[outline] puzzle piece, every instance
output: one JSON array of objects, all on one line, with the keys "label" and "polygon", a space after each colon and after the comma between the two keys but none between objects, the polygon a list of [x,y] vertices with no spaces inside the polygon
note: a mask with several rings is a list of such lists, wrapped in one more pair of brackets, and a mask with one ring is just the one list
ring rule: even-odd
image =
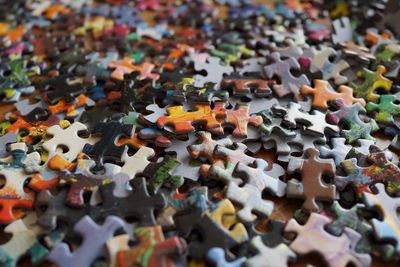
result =
[{"label": "puzzle piece", "polygon": [[336,126],[325,121],[326,114],[316,110],[311,111],[311,114],[302,111],[301,106],[297,103],[293,102],[289,102],[288,107],[289,108],[285,108],[278,106],[273,107],[276,111],[281,113],[283,118],[284,123],[290,128],[295,128],[301,125],[304,125],[306,131],[314,135],[320,136],[324,136],[326,131],[331,134],[335,134],[339,131],[339,127]]},{"label": "puzzle piece", "polygon": [[346,41],[344,42],[340,42],[339,44],[342,48],[342,50],[346,55],[357,58],[359,60],[367,64],[371,61],[376,59],[374,55],[370,53],[370,51],[367,47],[363,46],[356,45],[354,42],[350,41]]},{"label": "puzzle piece", "polygon": [[181,255],[185,253],[187,249],[187,245],[184,239],[180,237],[173,236],[165,240],[161,226],[155,226],[153,227],[140,227],[136,229],[134,233],[138,244],[135,246],[126,250],[119,251],[117,255],[118,266],[125,267],[131,266],[150,267],[162,266],[163,267],[173,267],[174,265],[172,261],[169,257],[175,255]]},{"label": "puzzle piece", "polygon": [[[96,220],[103,218],[107,215],[114,215],[123,218],[135,218],[140,226],[145,226],[154,225],[156,221],[154,217],[154,212],[162,209],[167,205],[164,198],[159,192],[153,196],[148,195],[145,179],[141,177],[138,177],[128,182],[132,189],[131,193],[126,197],[117,197],[113,194],[116,185],[112,183],[101,186],[99,189],[102,199],[102,203],[99,205],[90,209],[90,216]],[[130,204],[135,202],[135,205]]]},{"label": "puzzle piece", "polygon": [[241,267],[246,260],[246,258],[242,257],[239,258],[234,261],[228,262],[225,258],[225,252],[222,248],[214,247],[209,250],[207,254],[207,259],[214,265],[218,267]]},{"label": "puzzle piece", "polygon": [[362,211],[366,208],[364,205],[359,203],[355,205],[350,209],[346,209],[341,206],[336,200],[328,209],[328,212],[334,216],[333,222],[329,224],[324,228],[332,234],[338,236],[342,235],[346,227],[353,229],[361,235],[361,238],[354,249],[358,252],[365,253],[370,253],[372,248],[372,227],[363,217]]},{"label": "puzzle piece", "polygon": [[194,76],[194,86],[198,87],[202,87],[208,82],[215,83],[217,88],[223,79],[224,75],[229,75],[235,70],[230,66],[224,66],[220,64],[220,59],[217,57],[208,57],[207,61],[203,62],[199,60],[194,60],[194,66],[196,71],[201,71],[205,70],[208,74],[205,76],[198,74]]},{"label": "puzzle piece", "polygon": [[101,122],[97,124],[91,132],[91,134],[101,134],[101,140],[94,144],[85,144],[82,151],[86,154],[91,157],[95,160],[97,165],[103,165],[103,160],[113,160],[117,162],[121,162],[121,157],[126,151],[126,146],[121,146],[119,147],[115,145],[116,141],[119,137],[123,135],[130,136],[133,134],[134,130],[132,125],[125,125],[117,121],[110,121],[106,122]]},{"label": "puzzle piece", "polygon": [[227,198],[242,205],[242,209],[237,214],[240,219],[244,222],[249,223],[254,221],[256,216],[253,216],[252,212],[256,212],[264,216],[268,216],[272,213],[274,205],[272,201],[262,199],[261,191],[256,187],[250,184],[246,184],[242,187],[237,186],[234,182],[230,182],[227,187],[226,194]]},{"label": "puzzle piece", "polygon": [[124,226],[123,220],[115,216],[108,216],[103,225],[98,226],[89,216],[85,215],[74,227],[74,231],[82,236],[83,240],[82,244],[77,249],[72,252],[66,243],[60,243],[55,246],[48,255],[48,259],[61,267],[74,266],[91,266],[94,261],[101,256],[106,241],[113,237],[115,231]]},{"label": "puzzle piece", "polygon": [[291,72],[291,68],[297,70],[301,68],[298,62],[295,58],[291,57],[285,60],[281,60],[279,52],[274,52],[270,55],[274,62],[274,63],[266,66],[264,69],[267,76],[270,79],[275,75],[279,77],[282,83],[273,85],[273,90],[279,97],[283,97],[289,94],[293,94],[297,98],[299,95],[299,90],[302,85],[310,85],[308,78],[303,74],[298,77],[293,76]]},{"label": "puzzle piece", "polygon": [[70,103],[75,101],[75,97],[86,92],[86,87],[82,83],[78,82],[73,82],[69,79],[73,77],[73,76],[69,74],[64,74],[66,75],[62,75],[47,79],[41,83],[41,87],[47,90],[52,90],[46,93],[46,99],[51,103],[49,104],[54,104],[62,99],[66,101],[66,103]]},{"label": "puzzle piece", "polygon": [[329,83],[323,80],[314,80],[314,88],[306,85],[303,85],[300,90],[302,94],[306,95],[313,94],[313,101],[312,103],[313,107],[321,108],[325,110],[329,108],[328,102],[333,100],[340,99],[347,105],[351,105],[359,102],[362,106],[366,106],[365,100],[361,98],[353,98],[353,92],[352,88],[342,85],[338,89],[339,92],[336,92],[331,89]]},{"label": "puzzle piece", "polygon": [[60,100],[57,104],[49,106],[48,109],[52,114],[56,114],[62,112],[66,112],[66,116],[70,118],[72,118],[77,117],[80,113],[81,112],[77,109],[84,107],[84,106],[93,104],[93,102],[88,98],[85,95],[81,94],[75,99],[77,100],[72,103],[68,103],[64,100]]},{"label": "puzzle piece", "polygon": [[250,184],[254,186],[261,192],[266,189],[271,193],[280,197],[284,196],[286,189],[286,184],[277,177],[272,177],[266,173],[268,166],[267,161],[260,159],[256,159],[254,162],[256,168],[253,168],[239,162],[236,166],[235,172],[243,175],[243,179],[246,184]]},{"label": "puzzle piece", "polygon": [[150,163],[148,159],[152,158],[155,154],[154,150],[151,148],[144,146],[142,146],[134,155],[130,156],[126,153],[122,155],[122,160],[124,163],[120,171],[121,173],[125,173],[128,175],[129,179],[133,179],[136,175],[137,174],[142,173]]},{"label": "puzzle piece", "polygon": [[81,174],[77,173],[79,174],[74,174],[62,175],[58,178],[60,178],[59,184],[69,184],[69,190],[65,200],[66,204],[72,207],[79,208],[83,208],[85,204],[83,196],[85,192],[93,192],[97,187],[107,183],[112,182],[108,179],[98,179]]},{"label": "puzzle piece", "polygon": [[34,152],[27,154],[27,147],[25,143],[14,143],[10,145],[11,156],[0,161],[0,174],[5,178],[5,182],[0,191],[0,207],[1,205],[0,220],[1,223],[10,223],[16,219],[15,217],[18,213],[17,211],[13,211],[14,208],[22,207],[28,209],[33,208],[35,197],[34,192],[24,187],[24,185],[28,178],[34,175],[27,172],[32,173],[35,169],[39,167],[40,161],[40,153]]},{"label": "puzzle piece", "polygon": [[314,148],[310,148],[305,151],[306,159],[296,158],[292,157],[289,162],[288,171],[291,172],[300,171],[302,175],[302,182],[292,179],[288,181],[286,193],[289,198],[300,198],[305,200],[302,207],[308,211],[316,211],[320,210],[320,207],[316,201],[318,200],[333,201],[335,197],[335,186],[331,184],[325,184],[322,180],[322,175],[327,174],[333,176],[335,175],[336,168],[332,159],[323,159],[319,158],[319,151]]},{"label": "puzzle piece", "polygon": [[147,182],[149,190],[153,193],[157,193],[162,186],[168,183],[171,187],[176,188],[180,187],[184,181],[183,177],[178,175],[172,175],[174,169],[180,164],[176,157],[177,156],[164,155],[162,162],[155,162],[149,163],[143,171],[142,175],[148,178]]},{"label": "puzzle piece", "polygon": [[333,20],[332,23],[333,27],[335,31],[335,34],[332,34],[332,39],[335,44],[350,41],[352,41],[353,37],[353,29],[352,29],[349,17],[341,17],[341,18]]},{"label": "puzzle piece", "polygon": [[217,145],[214,150],[214,156],[224,159],[224,162],[218,161],[213,161],[213,165],[211,167],[208,171],[210,176],[215,179],[221,180],[226,184],[233,182],[237,184],[241,184],[241,179],[234,177],[233,173],[236,165],[240,162],[246,165],[251,165],[255,160],[255,158],[247,155],[246,153],[247,149],[246,145],[242,143],[234,143],[233,148]]},{"label": "puzzle piece", "polygon": [[236,137],[247,137],[247,130],[248,124],[255,126],[260,126],[263,121],[262,117],[257,115],[255,116],[249,116],[249,106],[243,103],[241,104],[237,104],[234,110],[225,109],[225,105],[221,102],[216,102],[214,108],[215,112],[221,111],[219,116],[217,113],[217,118],[220,117],[223,119],[223,125],[233,126],[234,128],[232,135]]},{"label": "puzzle piece", "polygon": [[234,96],[238,97],[245,96],[252,93],[254,90],[254,94],[259,97],[269,97],[272,93],[271,87],[275,82],[275,81],[259,79],[237,79],[235,78],[231,79],[227,78],[222,81],[221,88],[233,88],[234,92]]},{"label": "puzzle piece", "polygon": [[246,266],[252,267],[263,266],[267,267],[280,266],[288,266],[287,264],[288,260],[292,260],[296,259],[296,255],[287,245],[282,243],[273,248],[266,246],[262,241],[261,236],[256,236],[251,240],[250,244],[260,252],[256,255],[246,260]]},{"label": "puzzle piece", "polygon": [[31,263],[34,265],[42,263],[45,259],[48,253],[48,249],[41,244],[38,239],[38,235],[43,234],[43,230],[34,223],[29,222],[31,216],[36,221],[35,215],[30,214],[23,219],[20,219],[9,224],[4,230],[5,233],[12,235],[11,239],[5,243],[0,246],[0,263],[5,267],[12,267],[17,266],[18,261],[25,256],[28,255],[31,257]]},{"label": "puzzle piece", "polygon": [[350,86],[354,88],[353,90],[355,97],[361,97],[369,101],[375,102],[379,99],[379,95],[375,93],[378,89],[384,90],[386,92],[390,91],[393,82],[382,75],[386,73],[386,68],[380,64],[376,69],[376,71],[372,71],[366,68],[363,68],[362,75],[364,82],[360,84],[350,83]]},{"label": "puzzle piece", "polygon": [[124,80],[124,75],[126,74],[130,74],[133,72],[139,72],[140,74],[138,78],[141,80],[148,78],[154,80],[158,80],[160,76],[160,75],[156,73],[152,73],[153,70],[155,66],[153,64],[146,62],[144,62],[140,65],[133,65],[133,59],[128,57],[124,57],[122,62],[111,61],[107,64],[109,68],[114,68],[115,70],[111,73],[111,77],[118,80]]},{"label": "puzzle piece", "polygon": [[[311,213],[305,225],[299,225],[295,219],[291,219],[285,227],[285,232],[295,232],[297,235],[294,241],[288,246],[299,255],[304,255],[315,252],[322,256],[327,266],[343,267],[351,263],[357,266],[369,266],[371,262],[371,257],[367,254],[363,254],[355,252],[355,247],[361,237],[360,234],[349,228],[345,228],[344,233],[340,236],[337,237],[332,235],[325,231],[324,227],[330,223],[330,220],[322,215],[315,213]],[[318,239],[318,243],[314,241]]]},{"label": "puzzle piece", "polygon": [[328,121],[335,124],[344,123],[348,129],[342,129],[341,134],[350,144],[360,139],[376,140],[371,135],[371,133],[379,129],[378,125],[376,124],[375,120],[371,119],[367,122],[365,122],[360,118],[359,114],[363,114],[367,111],[358,103],[354,104],[350,106],[347,105],[340,99],[333,101],[333,105],[339,109],[334,112],[329,112],[326,117]]},{"label": "puzzle piece", "polygon": [[[224,201],[224,205],[222,207],[222,212],[217,212],[219,216],[216,222],[207,215],[203,215],[201,211],[197,210],[177,216],[174,219],[179,234],[186,238],[194,231],[200,233],[202,239],[194,241],[189,244],[189,255],[196,260],[200,260],[204,258],[212,247],[217,247],[224,248],[226,251],[239,244],[238,240],[243,243],[243,237],[247,236],[247,232],[245,230],[243,225],[239,223],[232,230],[228,227],[224,227],[222,220],[222,216],[226,209],[229,216],[235,213],[232,203]],[[231,258],[230,254],[227,254],[228,259]]]},{"label": "puzzle piece", "polygon": [[[89,139],[81,138],[78,134],[84,131],[86,132],[88,130],[86,126],[79,122],[75,122],[68,127],[69,128],[64,129],[57,125],[50,126],[47,130],[47,134],[54,136],[42,144],[43,148],[47,150],[49,154],[49,159],[55,155],[59,155],[63,156],[66,160],[71,161],[75,160],[84,147],[86,143],[91,143]],[[66,153],[62,152],[61,154],[58,149],[63,146],[65,146],[68,150]]]},{"label": "puzzle piece", "polygon": [[357,193],[360,194],[363,192],[370,192],[369,186],[377,182],[383,182],[387,185],[387,189],[390,194],[399,195],[400,191],[400,170],[397,165],[387,160],[385,152],[376,147],[372,146],[370,149],[370,153],[368,157],[369,162],[373,164],[364,168],[357,165],[357,160],[353,158],[342,162],[342,166],[348,176],[337,176],[335,182],[336,185],[339,190],[343,190],[348,185],[355,187]]},{"label": "puzzle piece", "polygon": [[225,110],[212,110],[209,105],[199,104],[195,104],[196,111],[184,111],[182,106],[172,106],[167,108],[168,116],[160,116],[157,121],[157,125],[160,129],[166,126],[173,126],[176,134],[183,134],[191,132],[194,132],[195,128],[193,127],[193,123],[205,123],[205,128],[210,131],[221,133],[223,132],[223,130],[220,123],[217,119],[217,115],[224,116],[225,114]]},{"label": "puzzle piece", "polygon": [[329,149],[323,146],[321,146],[318,148],[322,157],[333,158],[336,166],[339,166],[341,162],[345,160],[348,154],[352,148],[350,145],[345,144],[346,140],[347,139],[343,138],[336,137],[331,139],[331,150],[329,147]]},{"label": "puzzle piece", "polygon": [[331,47],[328,47],[318,51],[311,47],[312,59],[310,65],[310,70],[312,74],[318,71],[322,71],[322,79],[327,81],[333,79],[334,83],[338,85],[346,83],[348,78],[340,73],[344,71],[350,67],[349,63],[342,59],[336,62],[333,62],[329,59],[333,56],[338,56],[337,52]]},{"label": "puzzle piece", "polygon": [[377,188],[378,192],[376,195],[371,193],[363,192],[363,200],[368,208],[377,208],[381,215],[384,220],[380,220],[373,218],[371,221],[376,236],[378,240],[392,241],[396,243],[395,249],[397,255],[400,251],[400,237],[399,235],[400,231],[399,227],[400,225],[400,221],[398,216],[397,211],[400,205],[399,198],[395,198],[391,197],[386,193],[384,184],[379,183],[374,186]]},{"label": "puzzle piece", "polygon": [[199,166],[194,166],[191,162],[191,158],[189,150],[189,146],[194,143],[195,138],[195,134],[188,134],[188,138],[183,140],[174,140],[171,146],[165,149],[165,152],[169,153],[170,152],[174,152],[179,163],[176,167],[171,173],[175,176],[180,176],[196,181],[199,177]]},{"label": "puzzle piece", "polygon": [[400,113],[400,105],[394,103],[395,99],[396,99],[394,95],[381,95],[379,99],[379,104],[374,103],[369,101],[366,107],[367,111],[371,112],[372,111],[377,111],[375,118],[378,123],[387,124],[393,124],[394,122],[394,118],[392,117],[399,115]]}]

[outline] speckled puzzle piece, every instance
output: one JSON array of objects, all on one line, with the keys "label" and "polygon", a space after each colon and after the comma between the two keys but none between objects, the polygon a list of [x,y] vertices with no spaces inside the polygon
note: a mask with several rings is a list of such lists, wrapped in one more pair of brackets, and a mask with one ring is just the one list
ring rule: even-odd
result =
[{"label": "speckled puzzle piece", "polygon": [[366,108],[369,112],[374,111],[376,111],[376,115],[375,118],[376,122],[384,124],[393,124],[394,122],[394,116],[398,116],[400,113],[400,105],[394,103],[395,99],[396,99],[394,95],[381,95],[379,99],[379,104],[374,103],[372,102],[368,102]]}]

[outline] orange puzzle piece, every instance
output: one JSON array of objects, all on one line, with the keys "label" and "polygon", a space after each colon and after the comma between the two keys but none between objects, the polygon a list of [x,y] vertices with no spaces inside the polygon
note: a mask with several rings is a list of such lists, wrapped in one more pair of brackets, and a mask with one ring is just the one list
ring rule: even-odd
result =
[{"label": "orange puzzle piece", "polygon": [[339,92],[336,92],[330,89],[329,88],[329,83],[324,80],[314,80],[314,88],[307,85],[302,85],[300,91],[304,95],[313,94],[313,99],[312,106],[323,109],[328,109],[328,102],[338,99],[342,99],[346,105],[351,105],[356,103],[360,103],[364,107],[366,104],[365,100],[361,98],[353,98],[353,88],[343,85],[341,85],[338,89]]},{"label": "orange puzzle piece", "polygon": [[148,62],[144,62],[140,65],[139,66],[132,64],[134,60],[128,57],[124,57],[123,61],[121,62],[111,61],[108,65],[108,67],[112,68],[116,68],[115,69],[111,74],[111,78],[112,77],[119,80],[123,80],[125,74],[130,74],[133,72],[140,72],[140,74],[139,79],[142,80],[148,78],[155,80],[159,79],[160,75],[156,73],[152,73],[153,68],[154,70],[155,65]]},{"label": "orange puzzle piece", "polygon": [[53,114],[66,111],[68,117],[74,117],[78,115],[80,113],[74,108],[81,107],[85,105],[86,105],[88,99],[85,95],[81,94],[75,99],[78,101],[71,103],[67,103],[64,99],[55,104],[48,107],[48,110]]},{"label": "orange puzzle piece", "polygon": [[176,106],[168,107],[167,110],[169,116],[162,116],[158,118],[157,123],[158,127],[162,128],[165,126],[173,126],[176,134],[183,134],[196,131],[192,124],[195,123],[205,123],[206,129],[213,132],[218,134],[222,134],[223,130],[219,121],[218,121],[216,116],[221,117],[225,117],[225,109],[212,110],[210,106],[205,104],[196,104],[196,111],[184,111],[182,106]]},{"label": "orange puzzle piece", "polygon": [[[233,136],[240,137],[247,137],[247,128],[249,123],[255,126],[260,126],[263,122],[262,116],[249,116],[249,106],[246,104],[238,104],[236,108],[231,110],[225,108],[225,104],[221,102],[216,102],[214,110],[218,110],[221,111],[222,119],[224,118],[224,124],[231,125],[235,127],[232,133]],[[219,118],[220,114],[216,117]]]}]

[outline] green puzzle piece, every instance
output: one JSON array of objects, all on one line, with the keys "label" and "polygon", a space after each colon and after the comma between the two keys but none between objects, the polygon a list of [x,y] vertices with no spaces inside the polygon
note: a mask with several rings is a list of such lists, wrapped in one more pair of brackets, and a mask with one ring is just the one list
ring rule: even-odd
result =
[{"label": "green puzzle piece", "polygon": [[374,92],[380,88],[381,88],[388,92],[389,92],[393,82],[382,75],[386,73],[386,69],[383,65],[379,65],[376,71],[372,71],[366,68],[363,69],[363,73],[362,77],[364,77],[364,82],[360,84],[350,83],[350,86],[354,88],[353,92],[354,92],[355,97],[361,97],[369,101],[375,102],[379,99],[379,95]]},{"label": "green puzzle piece", "polygon": [[377,111],[377,112],[375,120],[379,123],[388,124],[392,124],[394,123],[394,119],[393,117],[400,114],[400,105],[398,105],[394,103],[395,97],[394,95],[381,95],[379,104],[374,103],[372,102],[368,102],[366,106],[366,108],[369,112],[373,111]]}]

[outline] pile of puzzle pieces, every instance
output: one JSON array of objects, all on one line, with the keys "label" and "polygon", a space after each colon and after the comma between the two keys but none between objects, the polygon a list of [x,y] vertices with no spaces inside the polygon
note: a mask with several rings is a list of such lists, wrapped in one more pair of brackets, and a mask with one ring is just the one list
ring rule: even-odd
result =
[{"label": "pile of puzzle pieces", "polygon": [[400,4],[398,0],[355,1],[335,0],[284,0],[258,4],[245,0],[190,1],[154,0],[133,1],[117,0],[15,0],[0,2],[0,225],[0,266],[144,266],[154,267],[187,266],[247,267],[304,266],[398,266],[400,258],[400,170],[398,157],[400,150]]}]

